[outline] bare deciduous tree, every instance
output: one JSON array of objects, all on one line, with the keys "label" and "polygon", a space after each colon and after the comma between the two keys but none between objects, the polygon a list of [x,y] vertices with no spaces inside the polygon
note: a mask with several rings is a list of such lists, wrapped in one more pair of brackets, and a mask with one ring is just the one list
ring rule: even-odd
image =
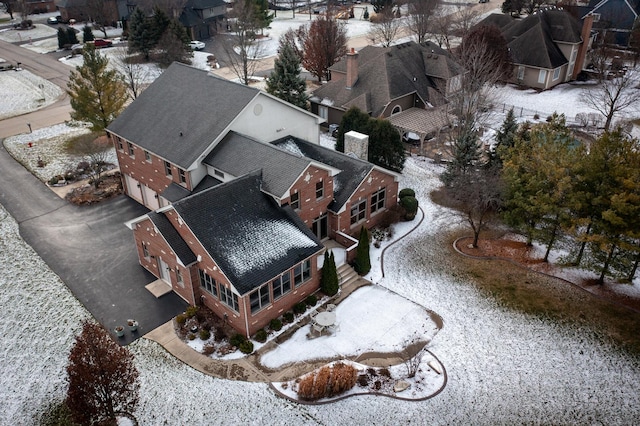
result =
[{"label": "bare deciduous tree", "polygon": [[165,12],[170,18],[177,19],[179,18],[188,0],[139,0],[136,2],[139,7],[148,12],[150,12],[156,7]]},{"label": "bare deciduous tree", "polygon": [[109,151],[112,145],[106,137],[95,138],[95,132],[86,136],[76,139],[70,148],[70,152],[76,155],[86,157],[89,161],[89,168],[85,171],[90,175],[92,183],[97,190],[102,178],[102,174],[107,168],[107,161],[109,157]]},{"label": "bare deciduous tree", "polygon": [[342,57],[346,54],[347,32],[345,26],[334,18],[330,12],[312,22],[307,29],[301,28],[299,32],[303,45],[304,52],[302,64],[304,68],[308,70],[321,81],[324,78],[330,80],[328,69]]},{"label": "bare deciduous tree", "polygon": [[638,72],[637,68],[632,68],[611,78],[605,78],[598,82],[597,86],[584,91],[581,101],[601,114],[605,118],[604,129],[607,132],[610,128],[615,115],[633,106],[637,101],[639,93],[637,88],[638,82]]},{"label": "bare deciduous tree", "polygon": [[430,20],[434,15],[437,2],[436,0],[410,0],[408,3],[408,28],[416,37],[418,44],[427,41],[427,36],[430,31]]},{"label": "bare deciduous tree", "polygon": [[418,371],[422,362],[424,355],[424,349],[422,349],[413,357],[408,360],[404,363],[407,369],[408,378],[413,378]]},{"label": "bare deciduous tree", "polygon": [[112,24],[116,17],[113,16],[114,11],[113,7],[115,3],[105,0],[87,0],[86,7],[87,12],[89,15],[89,20],[93,22],[94,26],[102,32],[106,39],[108,36],[106,31],[106,27]]},{"label": "bare deciduous tree", "polygon": [[400,28],[400,20],[395,18],[393,10],[389,8],[390,9],[385,9],[380,13],[373,16],[370,20],[372,24],[370,29],[368,35],[374,44],[380,43],[384,47],[389,47],[395,39]]},{"label": "bare deciduous tree", "polygon": [[118,70],[123,77],[128,88],[129,94],[132,100],[136,99],[141,92],[143,83],[149,76],[149,69],[141,64],[137,62],[137,58],[129,55],[126,47],[117,47],[115,57]]},{"label": "bare deciduous tree", "polygon": [[257,59],[261,57],[263,46],[256,42],[256,34],[260,28],[259,19],[256,8],[252,0],[237,0],[230,14],[233,24],[232,28],[233,32],[232,36],[223,41],[223,50],[225,51],[229,65],[242,84],[249,85],[250,78],[254,73],[258,64]]}]

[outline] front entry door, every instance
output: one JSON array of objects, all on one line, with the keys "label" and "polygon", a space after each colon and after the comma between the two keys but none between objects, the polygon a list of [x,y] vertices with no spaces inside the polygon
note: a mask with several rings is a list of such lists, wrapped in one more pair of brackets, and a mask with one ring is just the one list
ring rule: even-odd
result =
[{"label": "front entry door", "polygon": [[169,267],[160,257],[158,261],[161,278],[161,279],[168,283],[170,286],[171,284],[171,279],[169,271]]},{"label": "front entry door", "polygon": [[325,240],[328,236],[328,217],[326,213],[319,217],[314,220],[312,226],[312,230],[313,232],[319,240]]}]

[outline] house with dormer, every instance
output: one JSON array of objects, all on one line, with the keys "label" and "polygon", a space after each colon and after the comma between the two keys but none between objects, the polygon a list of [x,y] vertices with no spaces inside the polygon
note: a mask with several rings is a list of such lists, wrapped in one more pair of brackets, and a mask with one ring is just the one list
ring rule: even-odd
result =
[{"label": "house with dormer", "polygon": [[589,16],[581,23],[567,12],[560,9],[545,9],[536,12],[523,19],[518,19],[502,14],[492,14],[480,22],[477,26],[495,25],[500,29],[506,40],[514,69],[511,82],[525,86],[544,90],[549,89],[559,84],[576,79],[585,64],[586,53],[590,47],[592,40],[591,30],[594,16]]},{"label": "house with dormer", "polygon": [[330,240],[353,249],[360,227],[373,227],[383,220],[385,212],[397,204],[398,175],[377,166],[319,145],[320,118],[257,89],[231,82],[183,64],[174,63],[108,127],[107,133],[115,145],[126,194],[152,211],[127,223],[133,233],[140,264],[190,304],[207,306],[240,332],[248,336],[319,288],[318,258],[325,250],[323,243]]},{"label": "house with dormer", "polygon": [[451,121],[444,110],[448,97],[457,93],[461,89],[463,70],[453,59],[450,54],[431,41],[420,44],[412,41],[389,47],[367,46],[357,52],[353,49],[344,57],[330,68],[331,80],[314,91],[310,99],[311,111],[326,120],[328,124],[339,125],[343,115],[350,107],[355,107],[376,118],[386,118],[402,133],[410,132],[417,134],[422,142],[431,137]]},{"label": "house with dormer", "polygon": [[580,18],[584,19],[590,15],[594,16],[593,30],[598,33],[605,43],[616,45],[623,47],[629,46],[634,28],[637,22],[640,11],[640,0],[590,0],[586,6],[581,6],[579,1],[576,8]]}]

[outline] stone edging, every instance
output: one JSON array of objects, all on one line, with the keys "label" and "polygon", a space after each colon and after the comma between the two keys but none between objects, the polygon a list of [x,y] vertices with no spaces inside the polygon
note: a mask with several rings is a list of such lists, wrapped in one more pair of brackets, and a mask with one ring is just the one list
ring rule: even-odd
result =
[{"label": "stone edging", "polygon": [[427,352],[436,360],[443,369],[442,374],[444,376],[444,380],[442,386],[432,394],[428,396],[420,398],[406,398],[391,394],[376,392],[361,392],[348,395],[339,396],[323,401],[305,401],[292,398],[278,390],[274,385],[272,381],[267,384],[278,396],[293,402],[305,405],[323,405],[332,403],[352,397],[359,396],[368,395],[386,397],[393,399],[412,402],[424,401],[432,398],[440,394],[446,387],[448,380],[446,368],[442,362],[432,352],[427,349],[423,349]]}]

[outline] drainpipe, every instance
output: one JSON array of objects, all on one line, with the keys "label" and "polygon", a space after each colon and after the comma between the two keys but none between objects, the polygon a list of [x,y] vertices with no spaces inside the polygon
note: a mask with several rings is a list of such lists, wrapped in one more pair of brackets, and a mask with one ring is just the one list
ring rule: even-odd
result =
[{"label": "drainpipe", "polygon": [[248,325],[248,321],[246,303],[246,298],[244,297],[242,298],[243,302],[243,306],[245,321],[246,338],[250,338]]}]

